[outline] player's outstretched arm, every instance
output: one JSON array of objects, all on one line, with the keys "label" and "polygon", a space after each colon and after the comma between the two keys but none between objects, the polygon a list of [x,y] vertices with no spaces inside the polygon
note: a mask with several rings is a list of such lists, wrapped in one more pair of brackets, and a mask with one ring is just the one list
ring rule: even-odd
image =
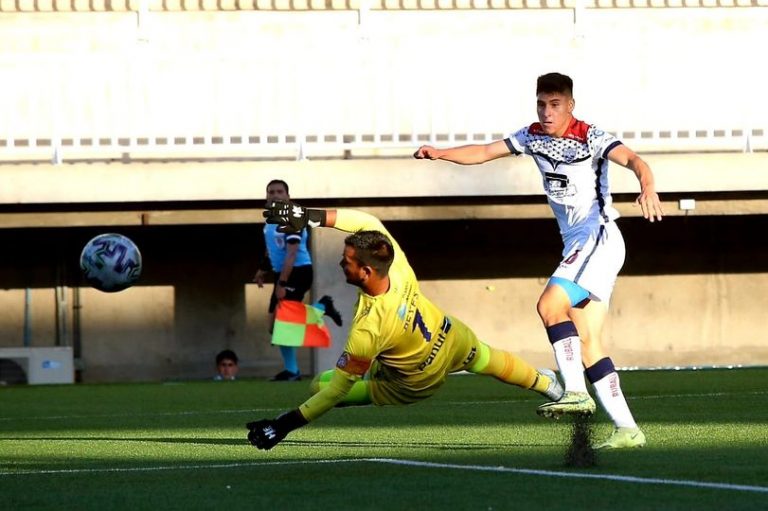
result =
[{"label": "player's outstretched arm", "polygon": [[285,233],[296,233],[307,227],[333,226],[333,224],[328,225],[328,211],[323,209],[312,209],[303,207],[293,202],[279,201],[269,201],[263,213],[266,223],[278,225],[277,231]]},{"label": "player's outstretched arm", "polygon": [[397,243],[379,219],[371,214],[356,209],[315,209],[305,208],[293,202],[273,201],[267,204],[263,215],[267,224],[277,224],[279,232],[298,232],[307,227],[332,227],[342,231],[353,233],[361,231],[372,230],[381,232],[388,236],[393,245],[397,257],[402,251]]},{"label": "player's outstretched arm", "polygon": [[297,409],[286,412],[274,419],[264,419],[248,423],[245,427],[249,430],[248,439],[251,445],[263,450],[269,450],[283,440],[291,432],[318,418],[339,404],[347,396],[356,378],[336,369],[328,385],[321,389],[306,401]]},{"label": "player's outstretched arm", "polygon": [[641,191],[635,202],[640,206],[644,218],[652,222],[656,220],[661,221],[663,216],[663,212],[660,199],[655,187],[655,181],[654,176],[648,164],[633,151],[622,144],[612,149],[608,155],[608,159],[633,171],[640,183]]},{"label": "player's outstretched arm", "polygon": [[434,160],[438,159],[466,165],[479,164],[493,160],[503,156],[508,156],[511,154],[506,144],[503,140],[499,140],[486,144],[473,144],[444,149],[440,149],[427,145],[422,146],[416,150],[413,156],[417,159],[427,159]]},{"label": "player's outstretched arm", "polygon": [[293,202],[272,201],[267,206],[263,214],[268,224],[277,224],[279,232],[297,232],[307,227],[332,227],[347,232],[357,232],[363,230],[375,230],[389,234],[379,219],[372,215],[362,211],[351,209],[315,209],[305,208]]},{"label": "player's outstretched arm", "polygon": [[249,430],[248,439],[251,445],[263,450],[269,450],[280,442],[292,431],[309,423],[304,417],[299,410],[292,410],[281,415],[274,419],[264,419],[248,423],[245,427]]}]

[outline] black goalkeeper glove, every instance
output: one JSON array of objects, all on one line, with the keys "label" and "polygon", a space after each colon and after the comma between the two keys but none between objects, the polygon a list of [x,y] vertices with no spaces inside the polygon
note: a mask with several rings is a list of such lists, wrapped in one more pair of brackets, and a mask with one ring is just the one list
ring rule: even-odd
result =
[{"label": "black goalkeeper glove", "polygon": [[248,439],[251,444],[259,449],[265,450],[269,450],[280,442],[292,431],[309,423],[298,410],[293,410],[278,416],[275,420],[265,419],[249,423],[245,426],[249,429]]},{"label": "black goalkeeper glove", "polygon": [[293,202],[271,201],[267,205],[263,214],[268,224],[279,224],[278,231],[284,233],[297,233],[308,226],[312,228],[325,225],[326,215],[326,210],[305,208]]}]

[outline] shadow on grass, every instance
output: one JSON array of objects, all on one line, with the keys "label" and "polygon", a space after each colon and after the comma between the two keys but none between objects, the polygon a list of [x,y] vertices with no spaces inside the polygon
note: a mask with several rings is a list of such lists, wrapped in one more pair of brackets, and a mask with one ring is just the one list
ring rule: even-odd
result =
[{"label": "shadow on grass", "polygon": [[514,447],[549,447],[549,444],[503,443],[465,443],[461,444],[442,442],[409,442],[393,441],[389,442],[377,441],[331,441],[295,440],[287,439],[279,445],[290,445],[302,447],[336,447],[359,448],[403,448],[416,449],[420,448],[440,450],[458,451],[467,450],[471,451],[486,450],[490,450],[494,451]]},{"label": "shadow on grass", "polygon": [[[312,447],[383,448],[416,448],[457,451],[466,450],[495,450],[513,447],[551,447],[553,444],[515,442],[469,443],[460,444],[447,442],[423,441],[387,441],[373,440],[369,441],[303,440],[287,439],[280,443],[281,446]],[[44,442],[117,442],[155,443],[176,445],[185,444],[191,445],[242,446],[251,447],[244,434],[242,439],[226,438],[191,438],[161,437],[157,438],[147,437],[47,437],[3,437],[3,440]]]}]

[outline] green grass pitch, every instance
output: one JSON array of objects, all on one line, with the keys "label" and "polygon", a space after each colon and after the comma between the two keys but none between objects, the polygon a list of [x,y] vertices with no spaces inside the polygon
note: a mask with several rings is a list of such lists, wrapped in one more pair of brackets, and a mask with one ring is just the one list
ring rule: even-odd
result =
[{"label": "green grass pitch", "polygon": [[[0,389],[0,501],[3,509],[135,510],[139,509],[434,510],[612,509],[629,510],[768,509],[768,368],[726,370],[622,372],[622,385],[636,417],[649,439],[644,449],[599,453],[594,468],[567,468],[564,461],[571,427],[565,422],[550,422],[535,415],[535,407],[543,401],[535,394],[507,386],[488,378],[470,375],[454,375],[434,398],[406,407],[369,407],[337,409],[292,435],[271,451],[258,451],[247,444],[245,422],[275,415],[300,403],[307,395],[308,382],[278,383],[259,381],[8,387]],[[610,433],[608,418],[599,411],[592,423],[597,439]]]}]

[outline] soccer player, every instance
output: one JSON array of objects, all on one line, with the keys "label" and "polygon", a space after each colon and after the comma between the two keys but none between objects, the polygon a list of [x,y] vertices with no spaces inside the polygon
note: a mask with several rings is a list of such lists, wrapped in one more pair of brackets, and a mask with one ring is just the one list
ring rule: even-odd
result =
[{"label": "soccer player", "polygon": [[[279,232],[276,225],[267,224],[264,228],[266,251],[253,280],[261,289],[270,270],[274,279],[274,286],[269,305],[269,334],[273,333],[275,314],[278,301],[285,300],[302,301],[307,291],[311,288],[313,277],[312,259],[307,246],[308,234],[306,229],[290,233]],[[270,379],[273,381],[295,381],[301,379],[295,347],[279,345],[279,347],[285,368]],[[266,189],[266,202],[290,200],[288,184],[284,180],[275,179],[268,183]],[[323,296],[316,305],[322,309],[337,325],[341,325],[342,320],[330,296]]]},{"label": "soccer player", "polygon": [[560,399],[563,389],[552,370],[537,370],[516,355],[491,347],[478,339],[470,328],[454,317],[443,312],[421,293],[417,279],[401,248],[378,219],[364,212],[348,209],[328,210],[306,209],[294,204],[275,202],[265,213],[268,224],[281,224],[281,230],[298,231],[308,225],[330,227],[351,233],[346,239],[340,266],[348,283],[360,288],[348,339],[335,368],[316,376],[310,387],[314,395],[298,407],[273,419],[247,423],[249,442],[260,449],[270,449],[294,430],[316,419],[337,405],[405,405],[430,397],[441,387],[449,373],[463,370],[493,376],[503,382],[536,391],[550,400]]},{"label": "soccer player", "polygon": [[545,192],[560,229],[563,243],[562,260],[550,278],[537,304],[537,309],[551,343],[565,387],[565,395],[560,399],[541,405],[538,410],[539,415],[555,418],[568,413],[592,415],[596,405],[586,388],[584,373],[593,387],[599,401],[614,423],[614,431],[607,440],[594,446],[598,448],[620,448],[639,447],[645,444],[645,435],[638,427],[624,397],[614,365],[602,348],[601,335],[616,277],[624,262],[625,248],[622,236],[615,222],[619,215],[613,207],[608,178],[608,161],[614,162],[634,172],[641,186],[637,200],[643,215],[648,221],[661,220],[663,214],[652,171],[644,160],[615,137],[594,126],[574,118],[573,82],[570,77],[556,72],[538,77],[536,90],[538,121],[517,131],[506,138],[486,144],[473,144],[444,149],[423,145],[413,154],[416,159],[439,159],[465,165],[478,164],[506,156],[525,154],[531,155],[540,170]]}]

